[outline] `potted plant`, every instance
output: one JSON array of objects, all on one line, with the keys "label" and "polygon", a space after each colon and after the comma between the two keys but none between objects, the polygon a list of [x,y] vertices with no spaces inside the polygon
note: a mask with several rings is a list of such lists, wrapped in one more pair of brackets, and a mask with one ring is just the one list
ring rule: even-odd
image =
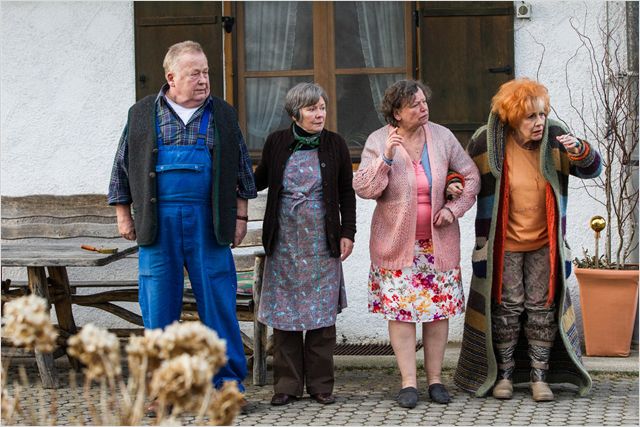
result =
[{"label": "potted plant", "polygon": [[[598,45],[572,21],[571,25],[581,41],[580,49],[590,58],[591,93],[585,94],[595,100],[594,105],[586,106],[584,92],[581,97],[572,92],[567,74],[567,84],[573,109],[580,118],[583,134],[600,152],[603,168],[600,177],[582,186],[593,200],[601,206],[600,210],[604,217],[593,217],[590,224],[596,235],[594,255],[583,249],[583,258],[574,258],[575,272],[579,284],[586,354],[590,356],[628,356],[636,317],[638,298],[638,264],[630,264],[631,260],[637,260],[638,241],[637,237],[638,221],[637,153],[638,147],[638,95],[637,52],[624,44],[630,24],[622,6],[619,16],[612,13],[600,28],[602,45]],[[599,254],[599,237],[604,228],[604,252]],[[635,21],[637,26],[637,3],[635,9]]]}]

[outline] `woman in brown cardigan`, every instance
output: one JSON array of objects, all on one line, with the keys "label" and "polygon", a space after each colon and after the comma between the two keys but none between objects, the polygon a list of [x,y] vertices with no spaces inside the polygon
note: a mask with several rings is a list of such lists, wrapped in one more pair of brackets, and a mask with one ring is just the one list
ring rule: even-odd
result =
[{"label": "woman in brown cardigan", "polygon": [[286,94],[285,109],[293,121],[292,126],[269,135],[264,146],[260,163],[254,172],[257,190],[269,189],[263,228],[263,243],[266,254],[265,272],[258,316],[259,321],[274,328],[274,393],[271,405],[286,405],[303,395],[304,385],[313,399],[322,404],[334,403],[333,389],[334,381],[333,352],[336,340],[335,324],[337,313],[346,306],[346,296],[341,264],[351,253],[356,230],[355,195],[352,185],[352,168],[349,151],[343,138],[325,129],[327,95],[319,85],[301,82]]}]

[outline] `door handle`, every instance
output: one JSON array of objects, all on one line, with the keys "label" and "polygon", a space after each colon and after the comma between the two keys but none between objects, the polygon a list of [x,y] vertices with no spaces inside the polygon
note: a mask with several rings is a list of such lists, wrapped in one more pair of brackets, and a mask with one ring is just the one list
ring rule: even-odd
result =
[{"label": "door handle", "polygon": [[490,68],[487,70],[491,73],[496,73],[494,74],[503,73],[508,75],[512,74],[512,69],[511,65],[505,65],[507,66]]},{"label": "door handle", "polygon": [[146,75],[142,74],[140,74],[139,79],[142,88],[145,88],[145,84],[147,80],[147,79]]}]

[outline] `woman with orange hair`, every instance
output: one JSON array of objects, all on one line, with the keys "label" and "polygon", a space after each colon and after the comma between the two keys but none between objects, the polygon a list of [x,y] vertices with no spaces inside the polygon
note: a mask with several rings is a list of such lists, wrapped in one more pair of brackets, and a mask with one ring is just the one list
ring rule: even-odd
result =
[{"label": "woman with orange hair", "polygon": [[591,380],[582,363],[574,314],[565,281],[571,270],[570,257],[565,240],[569,174],[582,179],[598,177],[601,169],[601,157],[590,144],[574,136],[560,123],[547,117],[550,107],[548,91],[543,85],[530,79],[523,78],[504,83],[493,98],[489,122],[474,133],[467,149],[482,175],[475,222],[476,244],[472,259],[473,272],[460,357],[454,379],[458,386],[483,397],[493,388],[493,397],[500,399],[511,399],[513,392],[513,383],[529,381],[533,399],[537,401],[553,400],[554,396],[547,382],[567,382],[577,385],[582,396],[590,390]]}]

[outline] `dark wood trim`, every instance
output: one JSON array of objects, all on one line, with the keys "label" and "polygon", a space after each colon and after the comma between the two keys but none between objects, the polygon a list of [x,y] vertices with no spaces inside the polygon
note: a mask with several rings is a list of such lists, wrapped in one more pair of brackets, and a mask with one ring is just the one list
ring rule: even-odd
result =
[{"label": "dark wood trim", "polygon": [[411,35],[415,35],[415,28],[412,16],[415,6],[415,2],[407,2],[405,5],[405,14],[404,18],[405,24],[405,66],[403,71],[407,78],[413,78],[414,60],[414,45],[416,37]]},{"label": "dark wood trim", "polygon": [[[338,121],[337,114],[337,87],[335,52],[335,11],[334,2],[325,2],[327,18],[326,23],[326,47],[327,81],[325,88],[328,92],[329,99],[328,114],[326,128],[337,133],[337,125]],[[315,67],[319,67],[323,63],[318,63]]]},{"label": "dark wood trim", "polygon": [[314,69],[302,69],[300,70],[285,70],[263,71],[244,71],[243,75],[244,78],[277,77],[284,77],[307,76],[314,76]]},{"label": "dark wood trim", "polygon": [[[234,80],[234,68],[236,59],[234,56],[234,43],[235,39],[234,36],[235,32],[228,33],[224,30],[223,35],[223,48],[224,64],[225,100],[232,105],[237,105],[237,101],[235,98],[234,88],[236,83]],[[223,16],[233,16],[232,5],[229,1],[223,1]],[[233,30],[237,29],[237,25],[235,25]]]},{"label": "dark wood trim", "polygon": [[509,15],[513,15],[514,11],[512,2],[471,1],[446,1],[444,2],[423,2],[420,13],[422,17],[435,16],[441,17],[446,16],[486,16]]},{"label": "dark wood trim", "polygon": [[236,48],[237,78],[237,107],[239,118],[239,124],[242,130],[247,134],[246,101],[245,68],[246,70],[245,59],[245,51],[244,44],[245,34],[244,30],[245,26],[244,7],[244,2],[237,2],[236,6],[237,22],[235,27],[236,29],[237,39],[235,44]]},{"label": "dark wood trim", "polygon": [[217,24],[219,16],[184,16],[182,17],[152,17],[142,18],[138,20],[138,25],[147,27],[152,26],[188,25]]},{"label": "dark wood trim", "polygon": [[474,131],[485,124],[487,123],[482,122],[478,122],[456,123],[450,123],[442,121],[437,124],[439,124],[446,127],[450,130],[455,132],[456,131]]},{"label": "dark wood trim", "polygon": [[364,74],[368,75],[377,74],[407,74],[408,71],[410,71],[410,66],[406,66],[402,67],[391,67],[369,68],[339,68],[335,70],[335,75],[360,75]]}]

